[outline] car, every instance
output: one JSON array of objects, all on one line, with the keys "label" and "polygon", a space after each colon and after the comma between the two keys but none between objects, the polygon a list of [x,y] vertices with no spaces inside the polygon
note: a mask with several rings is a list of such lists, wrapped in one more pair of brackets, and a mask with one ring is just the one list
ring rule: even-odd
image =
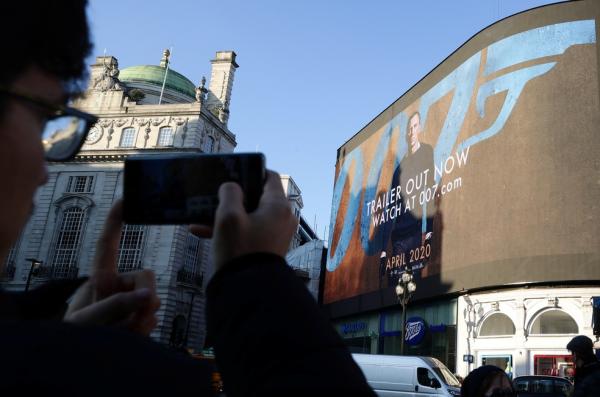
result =
[{"label": "car", "polygon": [[568,379],[552,376],[531,375],[529,376],[521,376],[517,377],[513,380],[513,384],[517,392],[517,397],[566,397],[572,395],[573,385]]}]

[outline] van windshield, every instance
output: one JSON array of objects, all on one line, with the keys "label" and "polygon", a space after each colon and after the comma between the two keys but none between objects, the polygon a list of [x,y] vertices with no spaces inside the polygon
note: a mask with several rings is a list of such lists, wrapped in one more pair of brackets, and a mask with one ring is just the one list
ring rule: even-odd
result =
[{"label": "van windshield", "polygon": [[438,377],[444,381],[447,385],[452,386],[461,387],[460,383],[450,371],[445,367],[433,367],[434,372],[438,375]]}]

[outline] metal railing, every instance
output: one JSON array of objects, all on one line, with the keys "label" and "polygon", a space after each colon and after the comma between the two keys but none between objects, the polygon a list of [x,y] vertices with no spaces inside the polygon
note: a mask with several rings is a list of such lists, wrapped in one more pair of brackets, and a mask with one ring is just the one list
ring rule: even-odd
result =
[{"label": "metal railing", "polygon": [[46,265],[42,265],[33,271],[33,276],[37,278],[48,279],[72,279],[77,278],[79,270],[78,266],[69,266],[67,269],[63,268],[58,271],[54,266]]}]

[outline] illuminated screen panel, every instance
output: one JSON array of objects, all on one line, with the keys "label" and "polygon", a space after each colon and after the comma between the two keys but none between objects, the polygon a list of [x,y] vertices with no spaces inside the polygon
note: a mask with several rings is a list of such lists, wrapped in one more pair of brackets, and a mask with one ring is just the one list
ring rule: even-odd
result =
[{"label": "illuminated screen panel", "polygon": [[[571,280],[600,280],[600,127],[596,35],[596,19],[579,19],[543,25],[501,37],[484,47],[475,48],[459,65],[433,82],[428,76],[340,149],[337,161],[323,303],[331,303],[391,288],[396,284],[401,271],[411,268],[419,285],[428,287],[419,291],[421,298],[473,288],[511,283]],[[409,103],[403,98],[420,89],[418,97]],[[512,17],[493,26],[511,23]],[[543,16],[545,11],[533,10]]]}]

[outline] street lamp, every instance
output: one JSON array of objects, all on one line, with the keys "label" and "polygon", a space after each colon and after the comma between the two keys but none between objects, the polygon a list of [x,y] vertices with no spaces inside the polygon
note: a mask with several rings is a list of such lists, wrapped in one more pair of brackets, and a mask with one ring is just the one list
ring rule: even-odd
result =
[{"label": "street lamp", "polygon": [[27,292],[30,286],[32,275],[37,275],[38,270],[39,272],[39,268],[43,263],[43,262],[37,259],[33,258],[28,258],[25,260],[31,262],[31,265],[26,284],[25,288],[25,292]]},{"label": "street lamp", "polygon": [[401,355],[404,355],[404,350],[406,327],[406,307],[409,301],[416,289],[416,284],[413,279],[412,270],[406,270],[402,272],[402,273],[395,290],[399,302],[402,306],[402,321],[401,326],[402,330],[401,335]]}]

